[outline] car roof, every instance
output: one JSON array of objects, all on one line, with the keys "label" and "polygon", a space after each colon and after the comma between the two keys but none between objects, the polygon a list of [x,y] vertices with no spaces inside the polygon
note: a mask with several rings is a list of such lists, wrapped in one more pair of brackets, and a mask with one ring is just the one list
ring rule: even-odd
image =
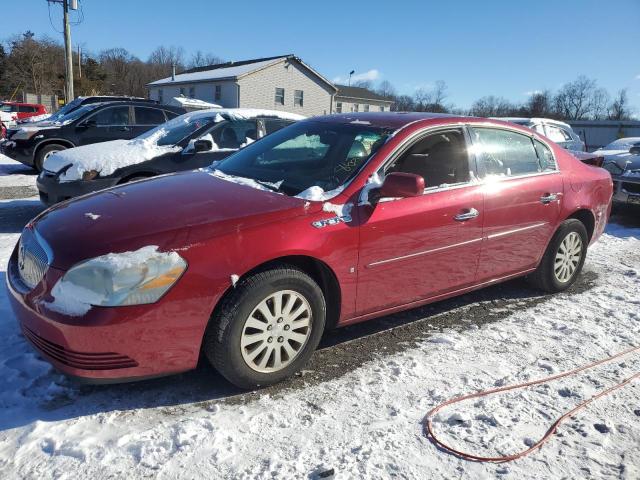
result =
[{"label": "car roof", "polygon": [[458,115],[441,113],[419,112],[358,112],[356,113],[349,113],[326,115],[327,116],[312,117],[310,121],[318,121],[348,124],[348,123],[361,124],[367,123],[375,127],[385,128],[397,130],[407,125],[419,121],[439,119],[445,121],[464,121],[475,117],[470,117]]},{"label": "car roof", "polygon": [[94,109],[105,106],[112,106],[123,105],[132,106],[153,107],[160,108],[181,113],[181,114],[186,112],[185,108],[165,104],[153,103],[143,101],[135,100],[117,100],[113,101],[109,101],[95,102],[89,105],[95,105]]},{"label": "car roof", "polygon": [[518,124],[537,123],[545,123],[559,125],[571,129],[571,126],[565,122],[558,120],[548,118],[532,117],[531,118],[525,117],[491,117],[491,118]]}]

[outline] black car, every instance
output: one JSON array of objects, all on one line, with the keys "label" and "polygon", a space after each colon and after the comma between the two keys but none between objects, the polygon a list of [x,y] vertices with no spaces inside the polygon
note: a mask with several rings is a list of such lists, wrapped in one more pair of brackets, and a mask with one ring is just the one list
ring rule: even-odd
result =
[{"label": "black car", "polygon": [[49,157],[37,181],[41,202],[50,205],[81,195],[131,181],[167,173],[206,167],[226,157],[245,145],[305,117],[267,110],[237,109],[213,109],[188,113],[157,127],[130,141],[119,140],[63,151]]},{"label": "black car", "polygon": [[[95,103],[100,103],[116,101],[136,101],[157,104],[157,101],[141,97],[125,96],[110,96],[105,95],[101,96],[80,96],[66,104],[50,116],[43,120],[38,121],[38,123],[47,123],[56,122],[69,113],[84,105]],[[17,121],[17,125],[31,124],[36,123],[27,119]],[[15,128],[9,131],[17,131],[19,127]]]},{"label": "black car", "polygon": [[8,141],[3,143],[1,149],[3,154],[26,165],[31,166],[40,172],[46,158],[53,153],[74,147],[117,139],[131,139],[158,125],[185,113],[184,108],[156,104],[145,101],[134,101],[128,100],[97,103],[90,103],[79,107],[55,121],[47,121],[24,126],[8,134]]}]

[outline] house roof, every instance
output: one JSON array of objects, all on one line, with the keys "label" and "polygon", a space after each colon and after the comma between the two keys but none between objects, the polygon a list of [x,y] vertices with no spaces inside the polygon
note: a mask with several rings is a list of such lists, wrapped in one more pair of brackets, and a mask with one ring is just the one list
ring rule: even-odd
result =
[{"label": "house roof", "polygon": [[180,84],[216,80],[235,80],[249,74],[285,60],[294,60],[308,70],[335,91],[336,87],[324,77],[307,65],[300,59],[291,54],[278,56],[261,58],[212,65],[190,69],[182,73],[175,75],[175,81],[171,76],[146,84],[149,86],[157,86],[175,84]]},{"label": "house roof", "polygon": [[340,85],[336,85],[338,92],[335,96],[340,97],[351,98],[355,99],[372,100],[393,103],[392,101],[377,93],[370,90],[366,88],[361,87]]}]

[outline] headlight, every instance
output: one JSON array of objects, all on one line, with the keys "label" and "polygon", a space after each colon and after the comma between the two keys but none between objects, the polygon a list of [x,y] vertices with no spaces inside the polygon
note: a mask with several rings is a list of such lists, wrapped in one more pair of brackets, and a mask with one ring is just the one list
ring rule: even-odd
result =
[{"label": "headlight", "polygon": [[80,263],[70,269],[54,287],[52,293],[56,304],[64,304],[65,300],[96,306],[118,306],[147,304],[156,302],[175,284],[187,267],[186,261],[175,252],[162,253],[157,251],[157,246],[148,246],[132,252],[112,253]]},{"label": "headlight", "polygon": [[28,140],[39,132],[38,130],[33,130],[21,128],[17,132],[12,135],[11,140]]}]

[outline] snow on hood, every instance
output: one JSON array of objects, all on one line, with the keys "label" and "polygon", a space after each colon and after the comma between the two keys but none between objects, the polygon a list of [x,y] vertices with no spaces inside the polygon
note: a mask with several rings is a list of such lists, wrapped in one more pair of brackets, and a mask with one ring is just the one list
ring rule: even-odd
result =
[{"label": "snow on hood", "polygon": [[341,186],[335,189],[329,191],[325,191],[321,187],[317,186],[312,186],[303,191],[295,196],[298,198],[314,201],[325,201],[330,199],[334,197],[340,193],[344,190],[344,186]]},{"label": "snow on hood", "polygon": [[59,178],[60,183],[81,180],[84,172],[95,171],[104,176],[110,175],[119,168],[143,162],[167,153],[182,151],[180,146],[160,146],[155,142],[167,133],[162,129],[157,129],[153,135],[128,141],[124,140],[116,140],[83,146],[54,153],[45,160],[44,169],[53,172],[58,172],[66,166],[71,165]]},{"label": "snow on hood", "polygon": [[29,123],[33,123],[40,122],[47,119],[52,116],[50,115],[52,114],[47,113],[45,114],[44,114],[33,116],[23,119],[19,121],[20,124]]}]

